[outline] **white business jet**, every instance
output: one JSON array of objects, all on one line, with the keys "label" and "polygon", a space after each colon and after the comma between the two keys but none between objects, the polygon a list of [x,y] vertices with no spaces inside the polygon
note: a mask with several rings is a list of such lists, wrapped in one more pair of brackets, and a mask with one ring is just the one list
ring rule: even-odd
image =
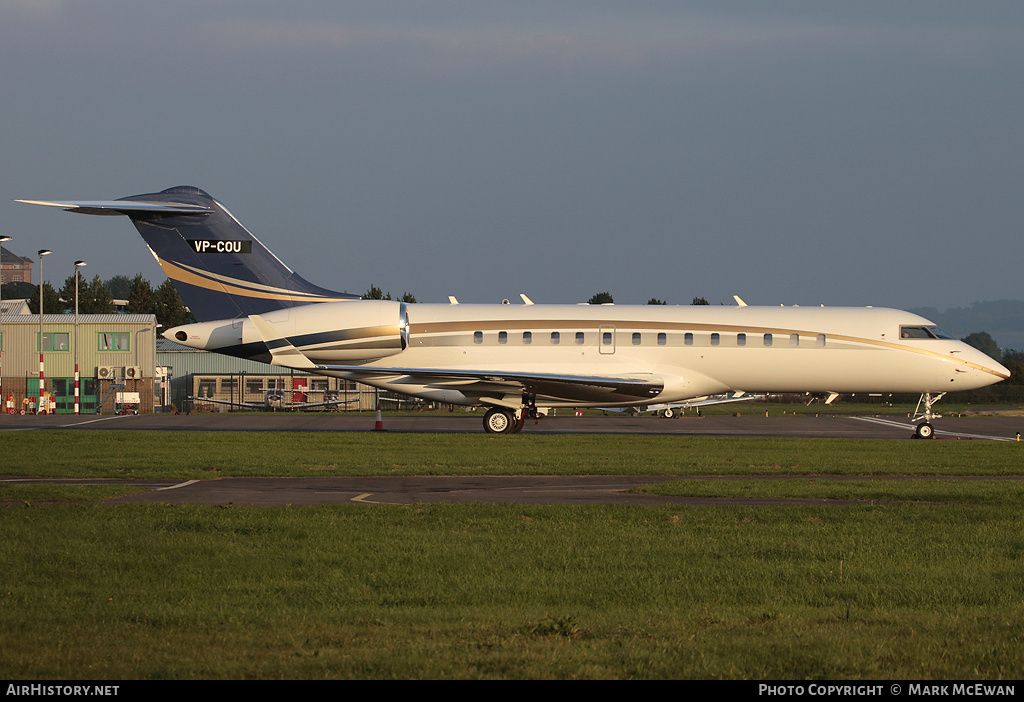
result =
[{"label": "white business jet", "polygon": [[363,299],[316,286],[289,269],[212,197],[195,187],[180,187],[113,201],[27,201],[80,213],[129,216],[199,323],[166,330],[164,336],[186,346],[325,375],[348,378],[382,389],[441,403],[488,406],[483,427],[491,433],[513,433],[522,429],[525,419],[559,407],[622,407],[683,403],[694,398],[729,393],[913,393],[922,396],[917,437],[932,437],[933,404],[947,392],[980,388],[1010,377],[1008,370],[985,354],[943,333],[927,319],[903,311],[882,308],[575,305],[518,304],[418,304]]}]

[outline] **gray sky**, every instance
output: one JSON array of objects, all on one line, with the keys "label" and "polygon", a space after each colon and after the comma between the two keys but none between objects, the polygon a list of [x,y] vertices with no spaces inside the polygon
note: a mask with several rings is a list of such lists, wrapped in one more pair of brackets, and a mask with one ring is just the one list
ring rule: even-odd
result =
[{"label": "gray sky", "polygon": [[608,289],[619,303],[645,303],[651,296],[686,305],[694,295],[729,304],[734,293],[750,303],[958,307],[975,301],[1024,297],[1020,282],[1024,244],[1024,3],[1013,1],[796,2],[436,1],[0,0],[0,232],[16,238],[7,247],[24,256],[49,247],[45,277],[60,284],[80,257],[89,275],[142,274],[156,282],[163,277],[128,219],[77,216],[13,203],[13,199],[113,199],[184,184],[203,187],[302,276],[328,287],[362,294],[372,283],[397,295],[409,290],[422,301],[494,302],[524,292],[538,302],[577,302]]}]

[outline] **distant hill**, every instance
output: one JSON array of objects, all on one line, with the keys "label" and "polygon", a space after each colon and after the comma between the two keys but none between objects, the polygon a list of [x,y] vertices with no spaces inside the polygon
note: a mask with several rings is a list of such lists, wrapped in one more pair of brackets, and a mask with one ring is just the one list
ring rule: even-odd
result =
[{"label": "distant hill", "polygon": [[916,308],[908,310],[933,321],[945,331],[960,339],[972,333],[984,331],[991,335],[1002,349],[1024,350],[1024,300],[997,300],[999,301],[976,302],[968,307],[951,308],[941,312],[934,308]]}]

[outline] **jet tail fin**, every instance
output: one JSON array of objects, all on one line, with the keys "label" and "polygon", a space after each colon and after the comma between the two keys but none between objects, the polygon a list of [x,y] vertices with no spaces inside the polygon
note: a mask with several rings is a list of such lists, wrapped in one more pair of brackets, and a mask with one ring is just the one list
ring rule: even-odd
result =
[{"label": "jet tail fin", "polygon": [[248,316],[310,303],[357,299],[358,295],[335,292],[310,283],[289,268],[236,220],[220,203],[199,188],[181,186],[159,192],[110,201],[42,201],[20,200],[25,203],[56,207],[82,214],[128,216],[196,319],[200,322]]}]

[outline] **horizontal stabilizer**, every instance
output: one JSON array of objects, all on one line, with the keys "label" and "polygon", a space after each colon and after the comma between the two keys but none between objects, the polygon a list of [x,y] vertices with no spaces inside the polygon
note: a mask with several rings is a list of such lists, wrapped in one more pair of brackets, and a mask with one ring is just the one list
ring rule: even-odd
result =
[{"label": "horizontal stabilizer", "polygon": [[69,212],[84,214],[119,216],[143,215],[158,216],[163,215],[204,214],[212,212],[212,208],[203,206],[180,203],[163,203],[122,200],[102,201],[51,201],[15,200],[22,203],[61,208]]}]

